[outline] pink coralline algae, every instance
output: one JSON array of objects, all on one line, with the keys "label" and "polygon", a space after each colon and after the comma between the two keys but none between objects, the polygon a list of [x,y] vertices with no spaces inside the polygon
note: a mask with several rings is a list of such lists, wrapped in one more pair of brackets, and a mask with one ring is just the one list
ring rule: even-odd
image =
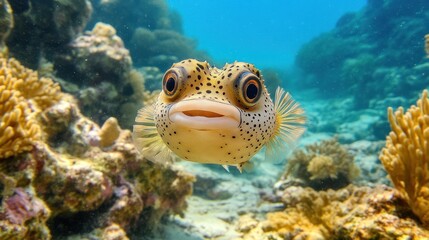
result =
[{"label": "pink coralline algae", "polygon": [[29,220],[35,218],[39,218],[43,216],[46,218],[49,214],[49,212],[46,208],[43,202],[39,199],[31,196],[21,188],[17,188],[12,196],[8,197],[4,202],[4,212],[0,214],[0,219],[5,219],[14,224],[22,225]]}]

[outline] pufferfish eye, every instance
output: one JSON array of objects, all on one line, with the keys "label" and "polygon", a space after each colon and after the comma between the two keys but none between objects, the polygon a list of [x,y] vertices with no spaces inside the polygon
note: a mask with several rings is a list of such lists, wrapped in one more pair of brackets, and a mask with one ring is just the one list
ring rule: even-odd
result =
[{"label": "pufferfish eye", "polygon": [[262,90],[262,85],[260,80],[257,76],[250,72],[243,72],[236,80],[236,92],[241,103],[247,107],[251,107],[255,105],[257,105],[256,104],[260,98]]},{"label": "pufferfish eye", "polygon": [[181,87],[183,80],[183,75],[181,69],[171,68],[164,74],[162,86],[163,86],[163,91],[167,97],[173,99],[177,97],[181,89]]}]

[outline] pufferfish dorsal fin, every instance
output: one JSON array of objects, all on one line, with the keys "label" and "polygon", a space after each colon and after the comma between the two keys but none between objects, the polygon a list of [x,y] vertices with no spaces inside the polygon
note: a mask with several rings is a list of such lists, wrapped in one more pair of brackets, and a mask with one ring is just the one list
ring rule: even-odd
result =
[{"label": "pufferfish dorsal fin", "polygon": [[172,163],[172,154],[171,150],[167,147],[160,136],[157,131],[154,116],[155,118],[155,108],[153,103],[140,109],[137,114],[133,128],[133,135],[132,133],[133,140],[136,146],[139,150],[144,156],[146,158],[151,161],[156,162],[163,164],[168,164]]},{"label": "pufferfish dorsal fin", "polygon": [[275,131],[273,136],[265,146],[265,159],[270,161],[281,162],[285,157],[295,146],[296,140],[304,133],[306,120],[305,113],[298,103],[293,100],[292,96],[279,86],[276,91],[275,98],[274,108],[276,116],[275,117]]}]

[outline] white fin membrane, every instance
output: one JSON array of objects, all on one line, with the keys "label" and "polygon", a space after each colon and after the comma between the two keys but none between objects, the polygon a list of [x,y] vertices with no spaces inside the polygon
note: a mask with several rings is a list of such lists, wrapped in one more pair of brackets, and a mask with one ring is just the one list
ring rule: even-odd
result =
[{"label": "white fin membrane", "polygon": [[156,128],[154,116],[155,116],[155,109],[153,103],[139,110],[135,122],[136,123],[133,127],[133,132],[132,136],[135,144],[138,149],[144,156],[146,158],[151,161],[156,162],[163,164],[171,164],[173,160],[172,156],[172,152],[165,144],[159,134]]},{"label": "white fin membrane", "polygon": [[306,119],[304,111],[297,102],[295,102],[290,94],[285,92],[282,88],[278,87],[276,91],[274,107],[276,114],[276,121],[275,132],[273,136],[265,146],[265,159],[275,163],[279,163],[284,160],[289,153],[294,149],[297,140],[304,132]]}]

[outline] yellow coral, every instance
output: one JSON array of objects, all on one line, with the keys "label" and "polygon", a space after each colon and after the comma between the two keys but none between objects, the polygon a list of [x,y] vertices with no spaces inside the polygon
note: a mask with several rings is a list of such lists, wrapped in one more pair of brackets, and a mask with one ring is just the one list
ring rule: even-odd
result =
[{"label": "yellow coral", "polygon": [[62,96],[59,86],[51,80],[46,78],[38,79],[38,73],[24,67],[17,61],[13,59],[0,58],[0,158],[6,158],[31,149],[34,141],[40,138],[41,131],[39,126],[35,119],[35,115],[42,109],[51,105],[59,100]]},{"label": "yellow coral", "polygon": [[277,232],[281,236],[285,236],[291,233],[296,232],[303,232],[294,238],[297,239],[327,239],[324,237],[329,236],[328,231],[324,226],[312,223],[303,213],[298,211],[295,209],[289,209],[285,212],[275,212],[267,214],[267,219],[262,225],[262,229],[266,232],[273,231]]},{"label": "yellow coral", "polygon": [[408,203],[413,211],[425,225],[429,225],[429,106],[428,91],[424,89],[421,99],[417,101],[417,106],[411,106],[404,114],[404,110],[401,106],[394,114],[392,108],[388,108],[388,117],[392,130],[387,137],[386,146],[382,151],[380,155],[380,159],[387,171],[395,187],[401,195]]},{"label": "yellow coral", "polygon": [[103,229],[102,235],[102,239],[109,240],[128,240],[129,238],[127,236],[125,231],[118,225],[114,223]]},{"label": "yellow coral", "polygon": [[116,35],[116,29],[112,26],[111,25],[100,22],[97,22],[92,31],[93,34],[97,36],[110,38]]},{"label": "yellow coral", "polygon": [[1,59],[0,62],[1,65],[0,74],[5,76],[6,84],[9,82],[14,85],[13,88],[15,91],[19,91],[24,98],[28,100],[34,100],[41,109],[47,108],[60,100],[63,96],[58,83],[54,83],[51,79],[47,78],[39,78],[37,72],[31,70],[26,68],[20,64],[17,60],[13,59]]},{"label": "yellow coral", "polygon": [[310,162],[307,167],[307,171],[311,174],[310,180],[320,179],[333,178],[333,179],[337,178],[337,168],[332,158],[328,156],[321,155],[313,158]]},{"label": "yellow coral", "polygon": [[412,219],[404,215],[407,211],[403,202],[399,200],[393,189],[382,185],[374,187],[361,187],[350,185],[340,190],[316,191],[310,188],[292,186],[282,190],[278,189],[275,195],[280,195],[285,208],[279,211],[267,213],[266,218],[262,220],[254,219],[259,223],[252,223],[253,229],[236,229],[242,233],[241,239],[324,239],[429,239],[429,231],[422,228]]},{"label": "yellow coral", "polygon": [[110,119],[107,119],[101,128],[99,133],[100,139],[100,146],[105,147],[111,146],[118,138],[120,134],[121,130],[121,129],[116,118],[112,117],[108,118]]},{"label": "yellow coral", "polygon": [[[13,155],[26,151],[31,150],[32,146],[32,141],[36,140],[39,136],[40,129],[36,122],[32,118],[32,113],[27,102],[25,102],[21,96],[15,92],[10,90],[5,86],[0,86],[0,111],[1,115],[0,120],[0,158],[7,158]],[[0,79],[4,78],[0,75]]]},{"label": "yellow coral", "polygon": [[298,149],[290,158],[283,178],[287,178],[291,176],[305,181],[310,186],[316,189],[337,188],[343,187],[350,183],[359,173],[359,169],[354,163],[354,158],[335,138],[305,146],[304,150]]}]

